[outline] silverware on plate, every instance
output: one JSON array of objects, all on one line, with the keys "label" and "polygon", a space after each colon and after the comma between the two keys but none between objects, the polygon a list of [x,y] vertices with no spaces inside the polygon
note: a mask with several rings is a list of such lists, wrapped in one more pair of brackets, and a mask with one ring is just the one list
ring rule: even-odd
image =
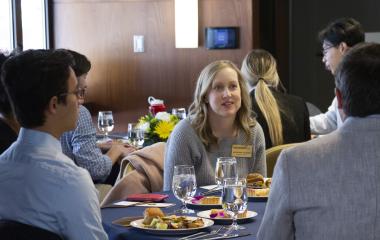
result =
[{"label": "silverware on plate", "polygon": [[212,194],[219,192],[221,192],[222,188],[221,188],[217,186],[218,187],[215,187],[211,189],[204,192],[201,192],[200,195],[203,196],[209,195]]},{"label": "silverware on plate", "polygon": [[208,238],[204,238],[201,240],[210,240],[223,239],[227,239],[234,238],[243,237],[251,235],[251,233],[245,233],[243,234],[239,234],[225,235],[227,236],[223,235],[225,234],[217,236]]},{"label": "silverware on plate", "polygon": [[210,236],[218,234],[224,227],[223,226],[218,229],[216,229],[208,233],[206,232],[200,232],[177,239],[179,240],[191,240],[198,239],[202,238],[206,236]]}]

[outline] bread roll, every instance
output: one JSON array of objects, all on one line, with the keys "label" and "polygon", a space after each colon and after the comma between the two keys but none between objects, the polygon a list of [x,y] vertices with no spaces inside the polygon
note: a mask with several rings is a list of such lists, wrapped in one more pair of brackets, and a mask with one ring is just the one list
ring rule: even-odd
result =
[{"label": "bread roll", "polygon": [[270,188],[272,180],[270,179],[272,178],[268,178],[265,182],[265,186],[268,188]]},{"label": "bread roll", "polygon": [[262,188],[264,185],[264,178],[261,174],[257,173],[249,173],[247,177],[247,185],[253,187]]},{"label": "bread roll", "polygon": [[153,218],[158,217],[163,217],[165,216],[161,209],[159,208],[146,208],[144,212],[144,219],[143,224],[148,225],[150,225],[153,219]]}]

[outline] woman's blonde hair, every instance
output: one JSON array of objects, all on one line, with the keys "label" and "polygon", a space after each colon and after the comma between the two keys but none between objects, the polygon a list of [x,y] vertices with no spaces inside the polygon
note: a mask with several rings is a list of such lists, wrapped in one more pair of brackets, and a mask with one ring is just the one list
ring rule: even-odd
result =
[{"label": "woman's blonde hair", "polygon": [[277,72],[277,66],[275,58],[267,51],[262,49],[256,49],[249,52],[243,61],[241,70],[244,77],[250,86],[251,87],[255,87],[255,99],[259,107],[265,118],[268,125],[270,137],[273,145],[274,146],[283,144],[283,129],[280,114],[280,108],[269,87],[279,90],[279,88],[283,88]]},{"label": "woman's blonde hair", "polygon": [[250,128],[255,125],[256,121],[251,116],[252,109],[251,108],[251,102],[247,86],[239,69],[231,61],[223,60],[219,60],[211,63],[204,68],[199,75],[194,95],[194,99],[189,108],[189,117],[191,124],[203,143],[207,148],[212,144],[217,143],[217,139],[213,134],[209,123],[207,98],[212,86],[214,80],[217,73],[226,68],[230,68],[236,71],[241,92],[241,106],[237,113],[235,122],[239,129],[242,129],[247,136],[247,141],[252,141],[253,137]]}]

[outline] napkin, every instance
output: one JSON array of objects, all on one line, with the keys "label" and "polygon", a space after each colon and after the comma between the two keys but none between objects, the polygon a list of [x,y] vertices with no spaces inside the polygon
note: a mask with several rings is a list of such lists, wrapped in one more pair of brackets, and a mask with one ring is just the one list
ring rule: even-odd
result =
[{"label": "napkin", "polygon": [[176,205],[173,203],[149,203],[139,202],[125,201],[121,201],[119,202],[113,203],[109,205],[104,206],[101,208],[119,208],[136,206],[141,207],[152,207],[165,208],[170,207]]},{"label": "napkin", "polygon": [[145,194],[132,194],[128,195],[126,200],[131,201],[151,202],[160,202],[169,197],[167,194],[156,194],[149,193]]}]

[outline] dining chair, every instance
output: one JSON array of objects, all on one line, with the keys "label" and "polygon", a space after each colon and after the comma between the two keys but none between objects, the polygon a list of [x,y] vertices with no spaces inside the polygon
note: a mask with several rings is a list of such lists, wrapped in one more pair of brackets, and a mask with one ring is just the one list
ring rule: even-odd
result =
[{"label": "dining chair", "polygon": [[102,202],[105,197],[112,188],[112,185],[106,184],[95,184],[95,188],[97,189],[99,194],[98,195],[99,202]]},{"label": "dining chair", "polygon": [[291,143],[289,144],[278,145],[268,149],[265,151],[266,157],[267,173],[267,177],[272,177],[275,165],[278,158],[278,157],[283,149],[286,149],[297,145],[301,143]]},{"label": "dining chair", "polygon": [[2,219],[1,221],[0,219],[0,238],[3,240],[29,240],[33,239],[44,240],[61,240],[64,238],[62,238],[57,234],[41,228],[34,226],[26,224],[11,220],[6,220]]}]

